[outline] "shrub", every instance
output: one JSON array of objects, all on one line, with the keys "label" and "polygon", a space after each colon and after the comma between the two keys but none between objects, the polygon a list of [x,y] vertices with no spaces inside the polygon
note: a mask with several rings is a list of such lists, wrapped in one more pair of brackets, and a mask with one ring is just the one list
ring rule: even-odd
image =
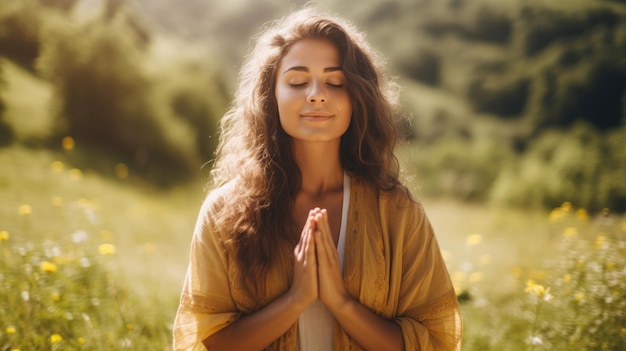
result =
[{"label": "shrub", "polygon": [[96,19],[85,24],[69,23],[50,23],[43,38],[43,53],[38,65],[41,72],[52,81],[55,87],[55,104],[57,108],[57,136],[71,135],[77,142],[115,155],[128,164],[137,172],[145,175],[164,185],[196,174],[199,164],[196,154],[189,147],[185,127],[171,122],[165,103],[157,100],[154,91],[155,81],[146,73],[146,63],[150,58],[142,48],[143,37],[129,26],[124,14],[120,13],[110,20]]},{"label": "shrub", "polygon": [[626,156],[623,147],[617,147],[618,140],[624,137],[625,128],[607,133],[599,132],[583,123],[576,125],[567,132],[550,131],[542,134],[538,139],[516,163],[503,169],[497,177],[489,196],[494,203],[522,206],[536,206],[553,207],[566,200],[595,211],[607,206],[619,211],[626,211],[626,186],[623,181],[616,181],[616,179],[626,179],[626,169],[624,162]]}]

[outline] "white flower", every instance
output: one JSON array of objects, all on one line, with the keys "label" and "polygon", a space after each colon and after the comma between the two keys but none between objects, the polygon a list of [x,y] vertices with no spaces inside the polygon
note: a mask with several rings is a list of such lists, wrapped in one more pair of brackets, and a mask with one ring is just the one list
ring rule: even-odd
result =
[{"label": "white flower", "polygon": [[73,233],[72,234],[72,240],[75,244],[79,244],[86,241],[88,237],[88,235],[86,231],[82,230],[78,230]]}]

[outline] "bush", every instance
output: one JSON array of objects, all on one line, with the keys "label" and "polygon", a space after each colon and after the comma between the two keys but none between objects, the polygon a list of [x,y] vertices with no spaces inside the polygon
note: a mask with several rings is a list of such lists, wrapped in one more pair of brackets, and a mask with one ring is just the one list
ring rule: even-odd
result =
[{"label": "bush", "polygon": [[190,144],[187,127],[172,122],[167,110],[167,102],[159,101],[154,93],[156,84],[146,72],[146,65],[150,58],[143,47],[144,38],[127,23],[123,12],[111,19],[95,19],[85,24],[67,23],[48,23],[43,40],[43,50],[38,66],[43,75],[50,79],[55,87],[55,104],[57,108],[57,133],[58,137],[70,135],[78,142],[117,156],[135,171],[148,177],[161,184],[168,184],[197,174],[200,163]]},{"label": "bush", "polygon": [[515,164],[502,170],[492,187],[489,197],[494,203],[522,206],[534,206],[553,207],[567,200],[577,205],[596,211],[608,206],[617,211],[626,211],[626,183],[618,180],[626,179],[626,153],[618,144],[626,134],[626,128],[606,133],[596,131],[588,125],[580,123],[566,132],[551,131],[543,133],[538,139]]}]

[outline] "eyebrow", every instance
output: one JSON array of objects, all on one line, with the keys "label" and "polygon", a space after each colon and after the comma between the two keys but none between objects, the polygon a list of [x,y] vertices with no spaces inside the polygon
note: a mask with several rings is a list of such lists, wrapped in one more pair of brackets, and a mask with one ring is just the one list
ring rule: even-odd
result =
[{"label": "eyebrow", "polygon": [[[308,71],[310,71],[308,67],[304,66],[294,66],[285,70],[283,73],[284,74],[290,71],[310,72]],[[340,71],[344,70],[339,66],[331,66],[333,67],[328,67],[324,68],[323,72],[327,73],[329,72]]]}]

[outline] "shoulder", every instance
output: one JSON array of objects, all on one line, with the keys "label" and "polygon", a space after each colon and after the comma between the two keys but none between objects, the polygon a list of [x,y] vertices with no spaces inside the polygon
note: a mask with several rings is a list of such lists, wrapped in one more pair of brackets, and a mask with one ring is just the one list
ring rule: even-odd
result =
[{"label": "shoulder", "polygon": [[427,221],[425,212],[421,202],[417,199],[407,187],[401,184],[390,190],[385,190],[379,189],[373,185],[361,180],[355,180],[354,184],[356,196],[360,198],[358,207],[365,207],[370,211],[376,209],[382,220],[392,225],[399,224],[413,223],[419,226],[422,222]]}]

